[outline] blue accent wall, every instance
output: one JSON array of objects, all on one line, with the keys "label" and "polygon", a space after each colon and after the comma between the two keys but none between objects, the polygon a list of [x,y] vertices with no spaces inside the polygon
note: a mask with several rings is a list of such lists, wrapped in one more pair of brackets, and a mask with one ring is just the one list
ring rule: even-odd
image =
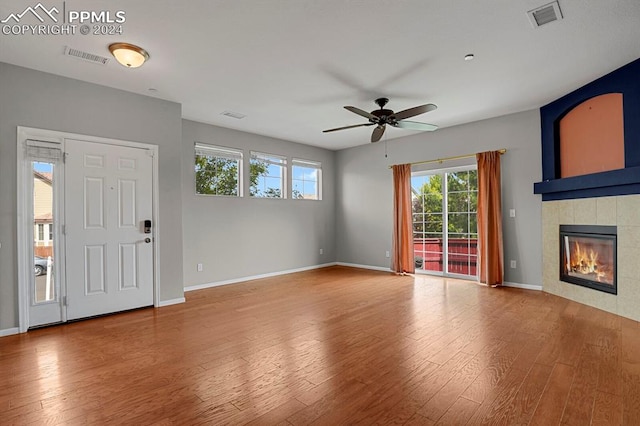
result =
[{"label": "blue accent wall", "polygon": [[[540,108],[542,132],[542,182],[534,183],[534,193],[541,194],[543,201],[565,199],[634,194],[640,193],[640,58]],[[623,93],[625,169],[560,179],[559,136],[559,121],[572,109],[588,99],[608,93]]]}]

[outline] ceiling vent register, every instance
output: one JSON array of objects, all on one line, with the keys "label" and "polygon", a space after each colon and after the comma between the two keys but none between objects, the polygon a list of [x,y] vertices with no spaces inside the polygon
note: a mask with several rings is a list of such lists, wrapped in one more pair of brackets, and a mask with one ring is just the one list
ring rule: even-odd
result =
[{"label": "ceiling vent register", "polygon": [[556,1],[527,12],[530,21],[533,27],[536,28],[549,23],[559,20],[563,18],[559,3]]},{"label": "ceiling vent register", "polygon": [[245,116],[247,115],[236,112],[230,111],[225,111],[220,114],[222,115],[237,119],[241,119],[247,117]]},{"label": "ceiling vent register", "polygon": [[67,56],[70,56],[89,62],[102,65],[106,65],[109,61],[109,58],[90,53],[86,52],[66,46],[64,54]]}]

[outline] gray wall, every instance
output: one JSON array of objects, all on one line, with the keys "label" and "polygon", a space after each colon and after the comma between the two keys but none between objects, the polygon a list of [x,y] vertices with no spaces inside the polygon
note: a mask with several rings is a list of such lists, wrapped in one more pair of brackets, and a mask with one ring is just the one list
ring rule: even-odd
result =
[{"label": "gray wall", "polygon": [[183,297],[182,272],[182,211],[180,207],[181,199],[181,106],[177,104],[11,65],[0,63],[0,244],[0,330],[18,326],[17,252],[16,243],[16,126],[25,126],[147,143],[159,145],[159,194],[162,247],[160,253],[161,301]]},{"label": "gray wall", "polygon": [[[430,133],[421,133],[387,142],[388,158],[385,158],[384,142],[364,145],[337,152],[337,198],[336,231],[337,259],[342,262],[388,268],[391,260],[385,257],[385,251],[391,250],[392,220],[392,176],[389,165],[448,157],[504,148],[509,150],[502,158],[503,222],[505,261],[505,280],[514,283],[542,286],[541,235],[541,197],[533,194],[533,182],[541,180],[541,152],[539,111],[534,110],[443,129]],[[509,260],[517,260],[517,268],[512,270],[509,266]],[[508,211],[512,208],[516,209],[516,218],[510,218]],[[450,167],[456,163],[444,163],[443,167]]]},{"label": "gray wall", "polygon": [[[185,287],[295,269],[336,261],[335,242],[335,153],[332,151],[190,121],[183,119],[182,168],[182,197],[184,250],[183,254]],[[323,180],[323,197],[322,201],[282,199],[260,199],[249,197],[247,173],[250,150],[287,156],[289,166],[293,157],[322,162]],[[195,195],[194,146],[195,141],[216,145],[241,149],[244,153],[245,196],[241,198]],[[203,263],[203,272],[197,272],[197,263]],[[319,255],[320,247],[324,253]]]},{"label": "gray wall", "polygon": [[[365,145],[337,152],[184,120],[178,104],[0,63],[0,244],[0,330],[18,326],[16,224],[16,127],[25,126],[156,144],[160,147],[159,156],[161,243],[161,300],[183,297],[183,287],[242,278],[338,261],[386,268],[390,263],[384,252],[391,249],[392,195],[391,173],[388,165],[505,148],[509,149],[502,162],[506,281],[541,286],[541,200],[532,191],[532,183],[541,179],[539,112],[535,110],[406,137],[388,142],[386,159],[384,142]],[[199,196],[194,192],[193,147],[194,141],[239,148],[245,151],[245,168],[251,150],[321,161],[323,165],[323,201],[285,200]],[[508,218],[509,208],[517,209],[517,218]],[[518,269],[508,268],[511,259],[518,261]],[[197,272],[196,263],[203,263],[204,271]]]}]

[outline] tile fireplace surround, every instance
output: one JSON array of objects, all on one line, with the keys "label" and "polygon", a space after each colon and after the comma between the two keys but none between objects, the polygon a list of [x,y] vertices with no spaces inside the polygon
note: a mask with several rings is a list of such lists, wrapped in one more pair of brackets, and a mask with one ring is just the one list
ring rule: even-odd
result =
[{"label": "tile fireplace surround", "polygon": [[[547,201],[542,203],[543,257],[543,290],[553,294],[635,320],[640,322],[640,195],[621,196],[552,201]],[[559,260],[559,226],[560,225],[617,225],[618,295],[614,295],[560,281]]]}]

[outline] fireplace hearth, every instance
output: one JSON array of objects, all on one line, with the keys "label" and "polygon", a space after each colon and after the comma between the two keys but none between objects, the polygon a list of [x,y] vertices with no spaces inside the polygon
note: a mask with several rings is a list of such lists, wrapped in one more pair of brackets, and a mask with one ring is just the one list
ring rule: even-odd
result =
[{"label": "fireplace hearth", "polygon": [[560,225],[560,280],[566,282],[617,295],[617,275],[616,271],[617,253],[617,226],[584,225]]}]

